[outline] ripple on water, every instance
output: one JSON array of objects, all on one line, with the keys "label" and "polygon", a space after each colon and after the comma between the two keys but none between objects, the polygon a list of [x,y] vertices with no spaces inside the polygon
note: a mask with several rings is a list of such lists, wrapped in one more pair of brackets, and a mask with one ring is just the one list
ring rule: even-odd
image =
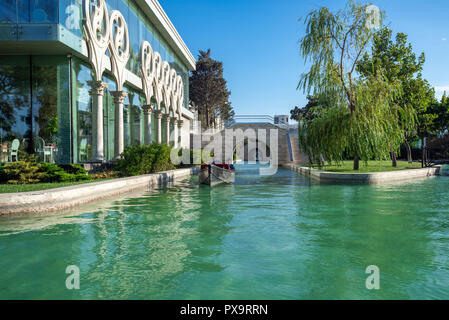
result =
[{"label": "ripple on water", "polygon": [[[0,298],[58,298],[209,299],[299,299],[303,298],[350,299],[449,299],[449,192],[449,178],[444,177],[383,186],[321,184],[307,179],[291,171],[280,169],[275,176],[258,176],[258,166],[238,166],[235,185],[214,187],[198,186],[196,176],[174,186],[109,199],[57,215],[0,219],[0,269]],[[81,289],[75,293],[64,290],[65,266],[77,264],[81,271]],[[366,267],[372,263],[380,267],[382,291],[373,292],[365,289]]]}]

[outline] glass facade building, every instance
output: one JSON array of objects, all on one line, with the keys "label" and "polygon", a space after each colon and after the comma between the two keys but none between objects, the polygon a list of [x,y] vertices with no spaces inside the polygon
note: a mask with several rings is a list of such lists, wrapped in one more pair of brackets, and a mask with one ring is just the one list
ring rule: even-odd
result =
[{"label": "glass facade building", "polygon": [[[94,78],[94,71],[89,60],[83,23],[83,8],[86,0],[1,0],[0,6],[0,162],[14,161],[32,153],[38,161],[61,163],[88,163],[93,156],[94,107],[91,83]],[[119,10],[129,27],[129,58],[126,65],[127,79],[122,90],[127,93],[123,106],[123,146],[145,143],[145,118],[142,106],[147,104],[140,80],[140,47],[144,40],[149,42],[154,52],[158,53],[183,80],[184,96],[182,103],[183,114],[189,115],[188,94],[188,72],[194,69],[194,59],[174,29],[167,29],[157,17],[164,13],[157,1],[121,0],[105,0],[107,10]],[[112,160],[114,156],[116,121],[116,106],[111,92],[116,90],[117,82],[109,66],[102,75],[102,81],[107,84],[103,98],[103,128],[104,160]],[[163,126],[156,129],[157,120],[152,112],[150,129],[153,141],[157,130],[163,130]],[[152,100],[155,110],[163,107]],[[163,137],[168,133],[162,131]]]}]

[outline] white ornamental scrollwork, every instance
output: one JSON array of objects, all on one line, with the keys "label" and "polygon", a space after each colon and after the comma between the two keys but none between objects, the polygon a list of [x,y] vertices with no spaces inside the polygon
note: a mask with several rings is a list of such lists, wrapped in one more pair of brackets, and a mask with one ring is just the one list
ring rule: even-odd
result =
[{"label": "white ornamental scrollwork", "polygon": [[175,102],[176,98],[175,94],[176,94],[175,86],[176,88],[176,78],[177,74],[175,69],[171,69],[169,75],[169,92],[170,98],[169,96],[170,104],[174,113],[177,113],[177,108]]},{"label": "white ornamental scrollwork", "polygon": [[[167,109],[170,109],[170,95],[171,91],[170,84],[170,66],[168,62],[164,60],[162,67],[162,72],[163,76],[162,77],[162,84],[163,100],[165,105]],[[167,113],[169,113],[169,110],[167,110]]]},{"label": "white ornamental scrollwork", "polygon": [[158,105],[159,107],[162,101],[163,103],[163,95],[162,97],[163,91],[163,72],[162,70],[163,62],[159,53],[155,52],[153,56],[155,71],[155,77],[153,83],[155,88],[155,92],[154,95]]},{"label": "white ornamental scrollwork", "polygon": [[125,20],[121,13],[117,10],[113,10],[110,14],[109,24],[112,29],[110,33],[110,37],[109,46],[111,57],[111,64],[112,70],[115,76],[117,84],[117,91],[122,91],[125,80],[125,68],[130,56],[129,51],[130,44],[129,41],[129,35],[127,25]]},{"label": "white ornamental scrollwork", "polygon": [[[95,72],[96,80],[101,81],[105,67],[106,51],[109,47],[111,66],[112,71],[116,79],[117,85],[116,91],[122,91],[125,80],[126,65],[130,57],[130,46],[128,29],[126,21],[120,12],[116,10],[111,11],[109,16],[105,0],[84,0],[84,18],[83,28],[86,35],[89,51],[89,58]],[[164,102],[166,109],[166,113],[170,113],[170,109],[181,118],[181,108],[184,97],[184,87],[182,78],[170,64],[162,59],[159,53],[153,50],[148,41],[142,41],[140,52],[141,65],[140,70],[143,90],[148,104],[153,96],[159,106]]]},{"label": "white ornamental scrollwork", "polygon": [[89,52],[89,59],[95,71],[95,76],[97,81],[101,81],[105,67],[104,62],[104,58],[110,39],[110,28],[107,8],[104,0],[84,0],[84,21],[83,26],[86,35]]},{"label": "white ornamental scrollwork", "polygon": [[153,57],[153,51],[151,46],[148,41],[143,41],[141,45],[140,55],[141,59],[141,65],[140,70],[141,74],[142,86],[145,96],[147,105],[148,103],[149,105],[154,94],[153,86],[153,82],[155,77],[155,69]]},{"label": "white ornamental scrollwork", "polygon": [[184,98],[184,86],[182,77],[179,75],[178,74],[176,83],[177,85],[177,98],[176,96],[177,109],[179,114],[180,120],[181,118],[181,108]]}]

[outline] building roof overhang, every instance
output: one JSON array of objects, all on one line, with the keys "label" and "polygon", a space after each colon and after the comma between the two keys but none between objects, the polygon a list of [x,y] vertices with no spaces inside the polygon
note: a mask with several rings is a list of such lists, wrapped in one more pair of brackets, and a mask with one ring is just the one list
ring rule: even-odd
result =
[{"label": "building roof overhang", "polygon": [[196,69],[196,61],[192,54],[163,9],[157,0],[135,0],[141,10],[154,25],[163,36],[178,56],[191,71]]}]

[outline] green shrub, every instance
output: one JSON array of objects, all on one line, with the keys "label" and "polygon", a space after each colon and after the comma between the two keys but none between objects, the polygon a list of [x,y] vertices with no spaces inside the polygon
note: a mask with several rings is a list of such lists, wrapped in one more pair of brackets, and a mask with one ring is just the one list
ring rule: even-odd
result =
[{"label": "green shrub", "polygon": [[116,178],[120,176],[120,171],[106,170],[105,171],[97,172],[90,175],[91,178],[94,179],[107,179]]},{"label": "green shrub", "polygon": [[49,182],[47,183],[56,182],[64,182],[70,180],[64,176],[66,175],[65,171],[62,168],[55,164],[47,163],[40,163],[40,166],[39,171],[43,173],[44,174],[42,178],[41,177],[41,182]]},{"label": "green shrub", "polygon": [[153,143],[149,145],[138,145],[127,147],[121,155],[121,158],[118,162],[116,169],[120,171],[122,175],[132,176],[145,174],[168,170],[175,168],[170,159],[171,147],[163,144]]},{"label": "green shrub", "polygon": [[162,171],[171,170],[175,168],[175,167],[171,161],[170,156],[171,151],[172,147],[162,144],[156,144],[154,145],[158,146],[153,148],[154,153],[153,151],[154,156],[151,169],[151,172],[158,172]]},{"label": "green shrub", "polygon": [[65,170],[64,171],[68,173],[77,175],[82,174],[86,175],[89,173],[81,165],[73,164],[70,164],[66,165],[60,165],[61,168]]},{"label": "green shrub", "polygon": [[[213,159],[213,155],[214,155],[213,151],[208,152],[204,150],[196,149],[180,149],[179,153],[178,154],[180,157],[183,153],[187,153],[190,154],[189,162],[187,163],[182,160],[181,164],[185,166],[197,165],[211,162]],[[198,163],[198,160],[200,160],[200,163]]]},{"label": "green shrub", "polygon": [[4,171],[4,164],[0,163],[0,183],[6,183],[7,179],[6,181],[6,173]]},{"label": "green shrub", "polygon": [[70,182],[90,180],[91,178],[87,173],[87,171],[82,167],[78,165],[63,165],[59,166],[55,164],[47,163],[41,163],[39,171],[44,173],[43,177],[41,178],[41,182]]},{"label": "green shrub", "polygon": [[91,180],[92,178],[83,167],[76,165],[65,165],[62,167],[55,164],[47,163],[37,163],[32,160],[34,159],[28,159],[31,161],[20,161],[8,163],[4,165],[0,164],[0,183],[17,184],[29,184],[43,182],[51,183],[56,182],[71,182]]},{"label": "green shrub", "polygon": [[32,162],[18,161],[5,164],[2,169],[2,180],[9,184],[29,184],[38,183],[45,173],[39,171],[40,167],[38,163]]}]

